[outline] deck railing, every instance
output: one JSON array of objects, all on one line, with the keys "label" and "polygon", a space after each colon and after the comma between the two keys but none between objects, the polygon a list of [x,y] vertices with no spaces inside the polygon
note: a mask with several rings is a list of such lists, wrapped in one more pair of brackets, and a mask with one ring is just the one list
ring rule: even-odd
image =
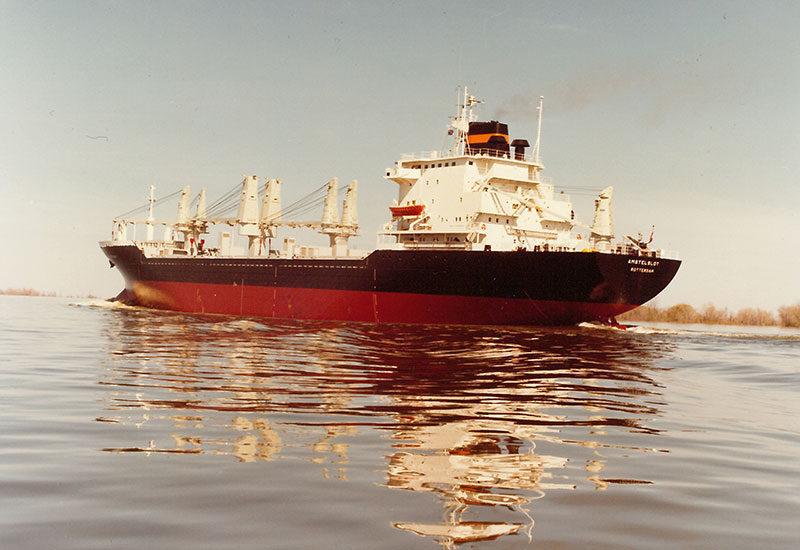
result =
[{"label": "deck railing", "polygon": [[476,151],[472,150],[460,155],[451,150],[442,151],[436,150],[414,152],[401,154],[401,161],[410,161],[414,160],[425,161],[429,161],[449,159],[461,156],[480,157],[488,157],[512,159],[541,164],[541,159],[530,154],[519,157],[513,152],[508,152],[485,149]]}]

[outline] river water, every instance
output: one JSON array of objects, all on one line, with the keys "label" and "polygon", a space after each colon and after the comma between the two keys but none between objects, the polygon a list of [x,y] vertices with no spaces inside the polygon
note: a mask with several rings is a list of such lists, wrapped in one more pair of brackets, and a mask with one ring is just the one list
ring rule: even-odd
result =
[{"label": "river water", "polygon": [[4,296],[0,298],[0,548],[209,548],[262,549],[373,548],[694,549],[800,548],[800,331],[692,326],[641,326],[625,332],[589,326],[557,328],[413,326],[280,321],[164,313],[88,301]]}]

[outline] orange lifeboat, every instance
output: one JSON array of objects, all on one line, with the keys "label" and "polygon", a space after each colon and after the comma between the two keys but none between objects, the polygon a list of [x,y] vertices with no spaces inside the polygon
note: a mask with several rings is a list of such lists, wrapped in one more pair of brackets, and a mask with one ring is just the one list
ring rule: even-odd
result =
[{"label": "orange lifeboat", "polygon": [[415,204],[413,205],[408,205],[402,206],[398,205],[389,207],[393,217],[412,216],[419,216],[424,211],[425,206],[421,204]]}]

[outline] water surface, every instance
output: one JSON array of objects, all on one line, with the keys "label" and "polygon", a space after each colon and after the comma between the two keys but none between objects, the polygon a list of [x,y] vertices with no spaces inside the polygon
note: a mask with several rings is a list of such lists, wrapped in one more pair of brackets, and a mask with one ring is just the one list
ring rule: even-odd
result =
[{"label": "water surface", "polygon": [[217,316],[186,315],[48,298],[0,297],[0,548],[436,548],[795,548],[800,546],[800,461],[800,331],[688,326],[647,326],[624,332],[588,326],[557,328],[414,326],[277,321]]}]

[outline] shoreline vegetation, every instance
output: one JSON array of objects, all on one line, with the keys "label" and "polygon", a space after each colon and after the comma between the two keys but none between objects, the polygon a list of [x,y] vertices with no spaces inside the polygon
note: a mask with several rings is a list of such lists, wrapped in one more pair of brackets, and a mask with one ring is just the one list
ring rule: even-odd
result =
[{"label": "shoreline vegetation", "polygon": [[642,306],[618,316],[618,321],[635,321],[691,324],[766,326],[800,327],[800,301],[796,304],[778,308],[777,315],[773,312],[755,308],[746,308],[733,312],[725,308],[718,308],[710,304],[703,305],[699,311],[692,306],[684,303],[667,308],[660,308],[656,306]]},{"label": "shoreline vegetation", "polygon": [[[726,308],[718,308],[710,304],[706,304],[699,310],[688,304],[683,303],[667,308],[661,308],[655,305],[649,306],[644,305],[618,316],[619,321],[629,322],[634,321],[692,324],[706,324],[762,326],[800,327],[800,302],[790,306],[783,306],[778,309],[777,315],[773,312],[756,308],[745,308],[732,313]],[[9,288],[0,290],[0,295],[55,297],[63,296],[55,292],[44,292],[29,288]],[[69,296],[67,297],[95,299],[100,298],[91,294],[84,296]]]}]

